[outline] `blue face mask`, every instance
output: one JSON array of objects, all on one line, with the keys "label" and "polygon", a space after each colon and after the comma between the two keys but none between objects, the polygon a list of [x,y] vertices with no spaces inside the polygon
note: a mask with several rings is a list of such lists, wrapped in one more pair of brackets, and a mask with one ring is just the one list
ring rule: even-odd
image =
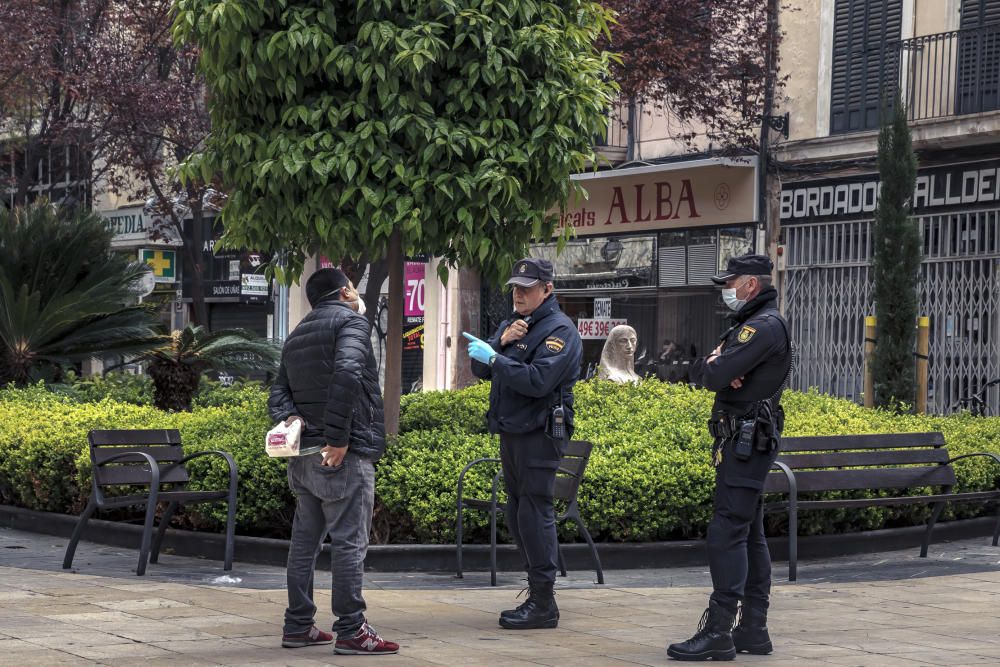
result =
[{"label": "blue face mask", "polygon": [[738,311],[747,303],[746,300],[737,298],[736,294],[737,290],[736,288],[727,288],[722,290],[722,297],[727,307],[729,307],[733,312]]}]

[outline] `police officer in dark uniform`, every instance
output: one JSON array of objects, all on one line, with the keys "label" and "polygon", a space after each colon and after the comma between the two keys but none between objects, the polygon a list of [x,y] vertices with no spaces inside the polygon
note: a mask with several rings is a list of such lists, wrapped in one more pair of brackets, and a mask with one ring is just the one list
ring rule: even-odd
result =
[{"label": "police officer in dark uniform", "polygon": [[[738,651],[767,655],[773,650],[766,626],[771,580],[771,563],[763,525],[762,489],[767,475],[778,453],[778,440],[784,422],[779,400],[792,366],[792,347],[785,321],[777,309],[777,292],[771,285],[772,262],[765,256],[750,254],[729,259],[726,272],[712,278],[715,283],[724,286],[721,296],[733,313],[734,324],[722,337],[722,342],[707,358],[696,360],[691,369],[691,381],[717,393],[709,429],[715,439],[711,456],[717,473],[713,517],[708,528],[707,542],[713,587],[710,603],[696,634],[687,641],[669,646],[667,655],[679,660],[732,660]],[[734,630],[738,611],[741,619]]]},{"label": "police officer in dark uniform", "polygon": [[575,324],[561,311],[553,291],[553,266],[548,260],[528,258],[515,263],[508,285],[513,285],[514,314],[502,324],[488,342],[467,335],[473,372],[480,378],[492,381],[488,417],[489,430],[500,435],[500,456],[508,500],[505,514],[508,526],[526,564],[530,595],[517,609],[502,612],[499,625],[508,629],[556,628],[560,616],[552,593],[558,566],[558,547],[553,496],[557,469],[573,428],[573,387],[579,375],[583,346]]}]

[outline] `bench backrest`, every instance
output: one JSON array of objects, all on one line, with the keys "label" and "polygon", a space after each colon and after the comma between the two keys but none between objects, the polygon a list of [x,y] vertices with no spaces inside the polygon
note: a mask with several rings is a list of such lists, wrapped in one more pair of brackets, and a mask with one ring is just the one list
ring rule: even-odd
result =
[{"label": "bench backrest", "polygon": [[[179,431],[172,429],[140,429],[136,430],[93,430],[88,433],[88,438],[95,485],[102,487],[129,485],[149,485],[150,473],[147,460],[140,456],[132,455],[98,467],[112,458],[127,452],[140,452],[148,454],[161,465],[178,462],[184,457]],[[160,483],[186,483],[189,475],[183,466],[175,466],[162,471]]]},{"label": "bench backrest", "polygon": [[593,446],[589,441],[569,441],[566,451],[560,463],[560,469],[556,477],[554,498],[568,502],[575,500],[586,469]]},{"label": "bench backrest", "polygon": [[[781,451],[778,460],[793,470],[799,493],[868,489],[897,489],[932,486],[953,486],[957,480],[951,465],[944,465],[949,459],[943,435],[939,432],[832,436],[790,437],[781,439]],[[765,492],[787,492],[789,488],[785,472],[777,471],[769,474],[765,484]]]}]

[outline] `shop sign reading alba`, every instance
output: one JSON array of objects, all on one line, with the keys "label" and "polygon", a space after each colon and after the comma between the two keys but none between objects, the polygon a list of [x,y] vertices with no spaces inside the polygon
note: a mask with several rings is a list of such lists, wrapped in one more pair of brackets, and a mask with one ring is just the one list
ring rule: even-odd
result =
[{"label": "shop sign reading alba", "polygon": [[747,223],[755,221],[755,169],[752,163],[737,162],[722,164],[715,160],[708,163],[680,163],[575,175],[573,179],[587,190],[588,198],[572,197],[565,212],[560,215],[560,228],[572,227],[578,235],[623,233],[698,226],[712,226]]}]

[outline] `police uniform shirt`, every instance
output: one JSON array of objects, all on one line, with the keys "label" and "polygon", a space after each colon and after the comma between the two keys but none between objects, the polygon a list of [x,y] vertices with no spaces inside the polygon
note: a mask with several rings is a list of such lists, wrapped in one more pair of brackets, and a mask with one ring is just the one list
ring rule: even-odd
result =
[{"label": "police uniform shirt", "polygon": [[544,427],[553,407],[562,401],[566,414],[567,433],[572,433],[573,415],[573,399],[572,388],[578,378],[582,356],[582,341],[574,324],[561,310],[554,295],[550,295],[531,315],[528,332],[523,338],[503,347],[500,341],[503,333],[520,315],[502,323],[494,335],[488,342],[498,354],[492,366],[472,360],[472,370],[477,377],[492,381],[488,414],[489,430],[494,433],[527,433]]},{"label": "police uniform shirt", "polygon": [[[745,416],[755,402],[768,399],[780,388],[787,374],[790,350],[786,325],[776,306],[777,292],[773,287],[767,287],[733,316],[735,324],[725,335],[721,354],[710,363],[703,357],[692,366],[691,381],[717,393],[714,410],[725,412],[736,417]],[[731,388],[732,381],[742,377],[742,386],[738,389]]]}]

